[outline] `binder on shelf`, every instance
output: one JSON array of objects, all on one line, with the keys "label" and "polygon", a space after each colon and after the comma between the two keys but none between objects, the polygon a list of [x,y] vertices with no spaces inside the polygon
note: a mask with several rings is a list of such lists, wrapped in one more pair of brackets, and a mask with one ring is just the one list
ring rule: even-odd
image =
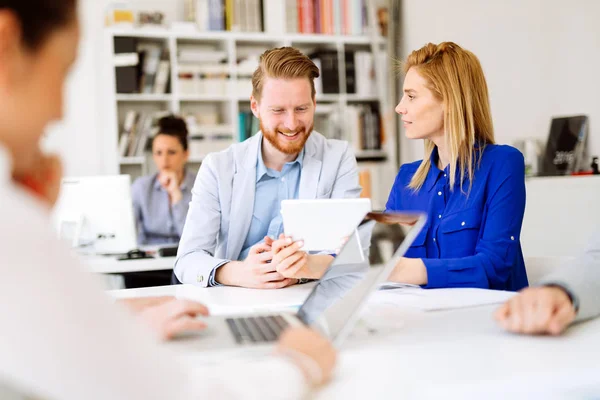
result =
[{"label": "binder on shelf", "polygon": [[153,93],[156,94],[163,94],[168,93],[168,86],[170,74],[170,62],[167,60],[163,60],[159,62]]},{"label": "binder on shelf", "polygon": [[115,53],[113,57],[113,62],[115,66],[116,90],[117,93],[135,93],[139,92],[138,80],[139,72],[139,66],[140,60],[137,51],[137,41],[135,38],[125,37],[114,37],[114,47]]},{"label": "binder on shelf", "polygon": [[311,53],[310,58],[319,60],[321,66],[320,70],[322,91],[323,94],[340,94],[338,56],[337,51],[323,50],[312,54]]}]

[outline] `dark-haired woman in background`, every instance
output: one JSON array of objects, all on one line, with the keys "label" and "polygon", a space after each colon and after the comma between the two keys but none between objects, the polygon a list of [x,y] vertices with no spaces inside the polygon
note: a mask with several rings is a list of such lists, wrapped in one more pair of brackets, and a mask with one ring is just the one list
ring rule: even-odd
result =
[{"label": "dark-haired woman in background", "polygon": [[159,119],[159,131],[154,137],[152,143],[152,153],[158,172],[152,175],[139,178],[135,181],[132,187],[132,195],[138,231],[138,244],[147,245],[178,244],[187,215],[195,174],[185,168],[189,155],[186,122],[182,119],[172,115]]}]

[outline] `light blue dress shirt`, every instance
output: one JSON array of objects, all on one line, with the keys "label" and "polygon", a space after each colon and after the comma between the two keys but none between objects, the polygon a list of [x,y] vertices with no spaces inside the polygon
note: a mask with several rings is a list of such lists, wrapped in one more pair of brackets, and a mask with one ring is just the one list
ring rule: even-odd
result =
[{"label": "light blue dress shirt", "polygon": [[[298,155],[295,161],[286,163],[280,172],[266,167],[262,157],[262,152],[259,148],[256,171],[256,186],[252,219],[250,227],[240,255],[239,260],[245,260],[252,246],[264,241],[264,236],[269,236],[275,239],[283,232],[283,223],[280,211],[282,200],[298,198],[304,148]],[[214,286],[218,285],[214,278],[216,270],[220,265],[211,272],[208,286]]]},{"label": "light blue dress shirt", "polygon": [[171,205],[168,194],[158,181],[158,174],[140,177],[132,184],[132,197],[138,234],[138,245],[177,244],[181,237],[191,199],[191,191],[194,184],[196,174],[186,169],[184,178],[180,186],[182,193],[182,198],[176,205]]}]

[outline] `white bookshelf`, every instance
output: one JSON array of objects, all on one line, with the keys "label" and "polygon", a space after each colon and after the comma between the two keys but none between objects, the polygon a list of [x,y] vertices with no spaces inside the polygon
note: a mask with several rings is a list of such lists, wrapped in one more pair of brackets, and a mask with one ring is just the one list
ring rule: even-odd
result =
[{"label": "white bookshelf", "polygon": [[[297,47],[305,53],[314,49],[326,49],[338,52],[340,94],[317,94],[317,108],[315,118],[337,111],[343,117],[348,106],[364,103],[377,103],[385,133],[385,142],[380,150],[367,150],[355,151],[360,168],[369,168],[371,172],[373,206],[380,209],[384,206],[397,169],[395,119],[388,116],[393,112],[394,103],[389,94],[389,73],[392,68],[393,55],[388,53],[387,39],[375,34],[375,29],[370,29],[371,34],[362,36],[307,34],[279,34],[235,32],[193,32],[162,28],[107,28],[105,32],[106,74],[106,103],[105,117],[109,128],[105,133],[105,147],[115,149],[111,156],[114,173],[129,173],[134,177],[152,172],[153,166],[149,156],[121,157],[118,151],[118,140],[123,124],[123,113],[128,107],[167,111],[182,115],[192,111],[201,114],[209,107],[219,113],[220,121],[202,126],[202,132],[190,132],[190,139],[199,134],[218,135],[232,135],[232,142],[237,141],[239,124],[238,120],[240,110],[249,110],[250,90],[241,94],[237,86],[238,77],[247,78],[248,74],[239,69],[236,62],[241,54],[253,49],[263,51],[271,47],[290,46]],[[137,38],[139,42],[149,41],[160,42],[168,49],[170,66],[170,94],[117,94],[115,70],[113,63],[114,41],[117,37]],[[179,72],[184,68],[179,62],[178,52],[182,46],[204,46],[210,45],[226,54],[225,68],[229,77],[224,93],[182,93],[178,83]],[[371,52],[377,61],[376,54],[387,54],[388,66],[375,62],[376,94],[367,96],[345,93],[345,54],[346,50]],[[197,169],[206,152],[191,154],[189,162],[192,169]]]}]

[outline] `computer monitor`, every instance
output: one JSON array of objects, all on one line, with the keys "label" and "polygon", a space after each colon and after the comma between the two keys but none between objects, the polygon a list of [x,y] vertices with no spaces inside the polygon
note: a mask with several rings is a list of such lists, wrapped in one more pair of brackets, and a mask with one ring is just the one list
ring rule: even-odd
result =
[{"label": "computer monitor", "polygon": [[118,175],[116,176],[101,176],[64,178],[61,183],[61,191],[54,212],[53,219],[59,233],[60,237],[70,241],[73,246],[86,252],[98,254],[122,254],[137,248],[137,240],[131,193],[131,183],[129,175]]}]

